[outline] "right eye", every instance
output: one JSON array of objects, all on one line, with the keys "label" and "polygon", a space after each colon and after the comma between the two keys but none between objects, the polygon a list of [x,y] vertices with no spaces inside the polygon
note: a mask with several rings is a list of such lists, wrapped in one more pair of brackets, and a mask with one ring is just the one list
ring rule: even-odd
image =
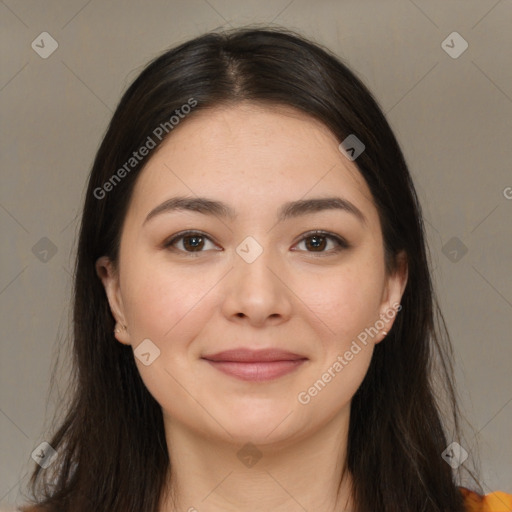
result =
[{"label": "right eye", "polygon": [[[204,252],[203,250],[207,241],[213,243],[209,237],[198,231],[190,230],[174,235],[164,243],[164,247],[181,252],[188,253]],[[176,245],[181,243],[182,248],[175,247]]]}]

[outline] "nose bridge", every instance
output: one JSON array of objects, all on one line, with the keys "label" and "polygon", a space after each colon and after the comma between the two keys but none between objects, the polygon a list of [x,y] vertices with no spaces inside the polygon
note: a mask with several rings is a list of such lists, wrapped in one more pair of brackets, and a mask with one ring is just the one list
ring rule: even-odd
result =
[{"label": "nose bridge", "polygon": [[270,284],[271,288],[273,283],[276,278],[275,273],[271,271],[272,267],[278,265],[274,252],[268,243],[269,237],[262,241],[262,236],[258,236],[259,242],[254,235],[249,235],[243,239],[235,249],[236,254],[234,263],[235,269],[236,279],[240,284],[244,283],[250,286],[267,288]]},{"label": "nose bridge", "polygon": [[277,251],[266,245],[270,237],[259,237],[261,242],[257,240],[255,236],[250,235],[243,239],[235,249],[234,264],[224,305],[226,314],[230,316],[244,316],[257,323],[263,322],[266,318],[279,316],[284,318],[289,316],[291,308],[290,297],[286,287],[283,283],[282,266],[278,260]]}]

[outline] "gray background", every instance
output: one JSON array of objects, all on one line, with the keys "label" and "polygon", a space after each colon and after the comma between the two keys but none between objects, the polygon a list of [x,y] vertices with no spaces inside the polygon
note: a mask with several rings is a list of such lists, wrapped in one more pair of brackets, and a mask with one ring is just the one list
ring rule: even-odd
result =
[{"label": "gray background", "polygon": [[[0,298],[3,329],[0,368],[0,504],[24,502],[19,492],[34,464],[30,454],[48,435],[51,417],[66,387],[67,355],[64,346],[69,334],[70,272],[86,177],[106,126],[122,92],[149,60],[169,47],[211,29],[257,23],[273,23],[299,31],[334,50],[375,93],[402,146],[423,204],[437,288],[455,349],[457,379],[466,418],[466,441],[461,443],[477,463],[476,440],[481,454],[482,479],[486,493],[497,489],[512,492],[511,400],[512,262],[511,214],[512,210],[512,29],[512,2],[508,0],[397,0],[391,1],[223,0],[127,1],[115,0],[31,1],[7,0],[0,2],[2,63],[0,75],[2,178],[0,197],[0,223],[2,231]],[[458,58],[451,58],[441,44],[455,30],[470,44]],[[58,42],[58,49],[45,60],[30,46],[46,31]],[[54,394],[49,397],[51,369],[58,354],[63,359]],[[447,40],[453,51],[460,49],[460,41]]]}]

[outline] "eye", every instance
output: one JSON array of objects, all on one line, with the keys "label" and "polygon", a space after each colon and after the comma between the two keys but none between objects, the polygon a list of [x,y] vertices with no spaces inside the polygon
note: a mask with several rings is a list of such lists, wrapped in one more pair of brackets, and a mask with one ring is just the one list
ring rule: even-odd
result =
[{"label": "eye", "polygon": [[[312,252],[324,254],[336,253],[344,249],[348,249],[351,246],[342,238],[335,234],[322,231],[314,231],[305,234],[299,243],[300,244],[305,243],[305,247],[313,249],[311,251],[307,249],[307,252]],[[329,241],[334,244],[334,248],[327,251],[324,250],[328,244]]]},{"label": "eye", "polygon": [[[176,235],[164,243],[165,248],[177,249],[179,251],[188,253],[197,252],[204,252],[203,250],[207,241],[211,243],[215,247],[210,238],[202,233],[197,231],[187,231]],[[179,243],[181,243],[181,248],[174,247]]]},{"label": "eye", "polygon": [[[342,238],[335,234],[317,230],[312,232],[306,233],[297,245],[305,242],[306,252],[312,252],[326,255],[339,252],[344,249],[347,249],[351,246]],[[211,242],[213,250],[218,250],[215,245],[208,236],[198,231],[186,231],[175,235],[164,243],[162,247],[186,253],[198,253],[208,249],[207,244]],[[329,250],[325,250],[329,242],[335,246]]]}]

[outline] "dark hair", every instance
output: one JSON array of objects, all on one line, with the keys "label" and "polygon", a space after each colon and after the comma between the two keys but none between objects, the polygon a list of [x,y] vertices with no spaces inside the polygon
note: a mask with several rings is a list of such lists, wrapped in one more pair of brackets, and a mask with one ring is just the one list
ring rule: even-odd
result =
[{"label": "dark hair", "polygon": [[[357,512],[378,512],[463,511],[462,498],[451,469],[440,455],[451,441],[459,439],[459,413],[455,390],[449,336],[432,288],[420,205],[403,155],[391,129],[372,94],[342,62],[325,49],[287,30],[245,28],[221,33],[208,33],[170,50],[149,63],[121,98],[96,156],[89,181],[82,218],[75,272],[73,365],[76,371],[70,390],[70,399],[65,418],[49,442],[59,454],[53,464],[44,471],[37,465],[30,481],[33,493],[48,511],[156,512],[170,468],[161,408],[146,388],[135,365],[132,348],[114,340],[114,322],[103,286],[95,271],[96,260],[105,254],[117,262],[120,234],[137,177],[156,148],[133,165],[125,165],[151,137],[157,148],[165,138],[154,135],[158,126],[172,134],[171,117],[185,105],[194,105],[190,117],[205,109],[244,101],[293,107],[324,123],[340,141],[354,133],[366,147],[355,163],[370,189],[381,220],[388,272],[394,271],[398,252],[404,250],[408,260],[408,281],[401,303],[403,307],[385,341],[376,346],[367,375],[352,400],[348,444],[347,467],[353,478]],[[446,438],[449,417],[454,438]]]}]

